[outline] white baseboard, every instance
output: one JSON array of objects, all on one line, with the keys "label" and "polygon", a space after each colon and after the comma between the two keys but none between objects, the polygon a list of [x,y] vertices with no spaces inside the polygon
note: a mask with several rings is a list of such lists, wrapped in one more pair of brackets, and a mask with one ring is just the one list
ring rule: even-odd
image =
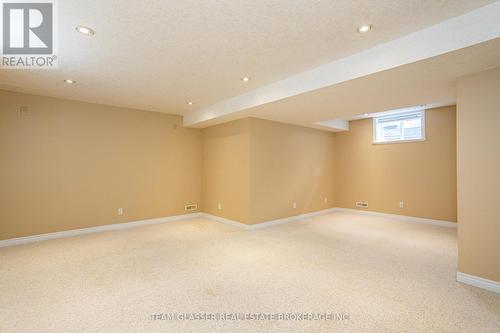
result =
[{"label": "white baseboard", "polygon": [[237,221],[221,217],[206,213],[202,213],[202,217],[206,218],[213,221],[233,226],[239,228],[247,230],[252,230],[252,225],[245,224]]},{"label": "white baseboard", "polygon": [[192,213],[190,214],[178,215],[137,221],[91,227],[87,228],[70,230],[58,232],[36,235],[4,240],[0,240],[0,248],[4,247],[24,244],[28,243],[37,242],[53,239],[70,237],[87,234],[108,231],[112,231],[125,229],[148,225],[158,224],[162,223],[178,221],[201,217],[203,213]]},{"label": "white baseboard", "polygon": [[370,211],[365,211],[343,208],[330,208],[324,210],[273,220],[251,225],[205,213],[196,213],[143,220],[131,222],[99,226],[58,232],[30,236],[4,240],[0,240],[0,248],[4,247],[36,242],[53,239],[69,237],[100,232],[126,229],[141,226],[170,222],[202,217],[210,219],[217,222],[223,223],[247,230],[256,230],[278,225],[306,219],[312,217],[329,213],[339,211],[369,215],[395,219],[402,221],[431,224],[440,226],[456,228],[456,223],[445,221],[427,219],[393,214],[389,214]]},{"label": "white baseboard", "polygon": [[479,288],[498,293],[500,293],[500,282],[490,280],[475,276],[460,272],[457,272],[456,278],[458,282],[474,286]]},{"label": "white baseboard", "polygon": [[318,211],[302,214],[284,218],[273,220],[268,221],[252,225],[253,229],[253,230],[260,229],[277,225],[284,224],[296,221],[302,220],[316,216],[327,214],[332,212],[336,209],[334,208],[328,208],[330,209],[326,209]]},{"label": "white baseboard", "polygon": [[269,221],[253,225],[249,225],[221,217],[205,213],[196,213],[181,215],[158,218],[115,224],[106,225],[87,228],[70,230],[10,239],[0,240],[0,248],[54,239],[70,237],[87,234],[100,232],[126,229],[136,227],[184,220],[203,217],[247,230],[255,230],[272,226],[291,222],[307,218],[314,216],[328,213],[333,211],[333,208],[325,210],[299,215],[281,219]]},{"label": "white baseboard", "polygon": [[302,214],[284,218],[273,220],[251,225],[220,217],[206,213],[202,213],[202,215],[209,219],[219,222],[238,227],[247,230],[256,230],[278,225],[283,224],[289,223],[295,221],[302,220],[316,216],[325,214],[333,212],[335,208],[328,209]]},{"label": "white baseboard", "polygon": [[400,221],[416,223],[421,223],[440,226],[445,227],[453,228],[457,228],[457,223],[453,222],[423,218],[401,215],[384,213],[372,211],[354,209],[344,208],[334,208],[334,211],[343,212],[356,213],[366,215],[375,216],[393,219],[396,219]]}]

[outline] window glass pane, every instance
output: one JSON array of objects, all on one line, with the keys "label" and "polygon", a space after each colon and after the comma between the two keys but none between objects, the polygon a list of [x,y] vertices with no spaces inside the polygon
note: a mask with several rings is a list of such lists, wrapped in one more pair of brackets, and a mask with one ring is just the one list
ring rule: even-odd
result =
[{"label": "window glass pane", "polygon": [[413,112],[391,115],[374,118],[375,142],[387,142],[407,140],[419,140],[424,138],[423,127],[423,111],[411,111]]}]

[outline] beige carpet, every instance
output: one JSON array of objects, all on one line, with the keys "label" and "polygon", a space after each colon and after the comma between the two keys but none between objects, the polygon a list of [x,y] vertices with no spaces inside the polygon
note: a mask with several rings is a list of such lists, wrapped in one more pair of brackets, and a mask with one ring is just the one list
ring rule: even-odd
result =
[{"label": "beige carpet", "polygon": [[[259,332],[324,332],[328,331],[369,332],[500,332],[500,295],[457,283],[455,279],[457,254],[455,229],[445,228],[337,212],[307,220],[256,231],[248,231],[202,219],[96,234],[0,249],[0,332]],[[152,320],[151,315],[164,313],[341,313],[349,316],[341,320],[260,320],[192,321]]]}]

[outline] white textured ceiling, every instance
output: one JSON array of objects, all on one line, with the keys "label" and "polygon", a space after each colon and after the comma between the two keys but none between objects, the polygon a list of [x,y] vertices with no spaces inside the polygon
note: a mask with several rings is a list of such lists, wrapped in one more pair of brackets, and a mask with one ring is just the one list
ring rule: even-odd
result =
[{"label": "white textured ceiling", "polygon": [[[220,101],[328,62],[350,55],[465,13],[494,1],[490,0],[338,0],[334,1],[288,0],[275,1],[241,0],[222,1],[218,0],[146,1],[116,0],[74,0],[58,1],[59,45],[59,70],[30,71],[0,70],[0,89],[4,89],[71,99],[171,113],[184,114],[210,106]],[[96,29],[96,35],[90,38],[78,34],[73,28],[80,23]],[[364,36],[356,32],[356,26],[370,22],[375,28]],[[67,78],[76,79],[77,85],[67,85],[62,82]],[[240,78],[246,75],[253,77],[249,83],[240,82]],[[194,101],[194,106],[187,106],[186,101]],[[281,121],[286,121],[290,114],[286,113]]]}]

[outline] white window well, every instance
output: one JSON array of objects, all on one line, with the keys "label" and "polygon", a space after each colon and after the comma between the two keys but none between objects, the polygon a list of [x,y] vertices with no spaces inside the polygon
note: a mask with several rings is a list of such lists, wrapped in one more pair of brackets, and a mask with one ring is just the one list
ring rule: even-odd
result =
[{"label": "white window well", "polygon": [[420,111],[415,111],[386,115],[373,118],[373,143],[378,144],[398,142],[402,142],[421,141],[425,140],[425,110],[418,110]]}]

